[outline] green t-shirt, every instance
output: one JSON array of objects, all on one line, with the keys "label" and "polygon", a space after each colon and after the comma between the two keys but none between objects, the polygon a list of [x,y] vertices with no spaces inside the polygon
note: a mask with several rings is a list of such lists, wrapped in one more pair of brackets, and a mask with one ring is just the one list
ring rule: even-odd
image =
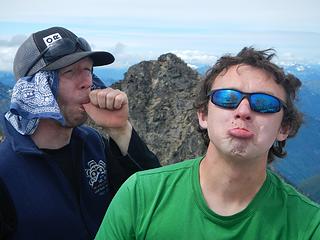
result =
[{"label": "green t-shirt", "polygon": [[231,216],[220,216],[209,209],[202,194],[199,179],[199,168],[201,157],[168,166],[136,173],[128,179],[120,189],[111,203],[97,235],[95,240],[126,240],[133,239],[168,240],[193,239],[228,240],[232,239],[239,240],[302,240],[307,239],[320,240],[320,207],[299,193],[292,187],[284,182],[271,171],[267,171],[267,177],[262,187],[248,206],[242,211]]}]

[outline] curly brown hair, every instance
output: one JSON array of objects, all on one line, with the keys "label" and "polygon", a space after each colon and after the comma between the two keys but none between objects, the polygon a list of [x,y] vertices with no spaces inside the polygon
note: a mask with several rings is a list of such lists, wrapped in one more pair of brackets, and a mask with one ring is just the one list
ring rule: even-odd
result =
[{"label": "curly brown hair", "polygon": [[[207,72],[203,80],[200,85],[200,90],[193,107],[198,111],[207,114],[208,110],[208,104],[209,100],[208,95],[211,89],[213,83],[217,76],[223,71],[227,71],[232,66],[243,64],[264,70],[267,73],[272,75],[277,84],[281,85],[285,91],[286,95],[286,102],[287,108],[284,108],[284,113],[281,125],[289,130],[288,138],[295,136],[299,129],[303,121],[303,115],[297,108],[294,103],[297,96],[297,92],[301,85],[301,82],[298,78],[291,74],[286,74],[282,68],[271,62],[271,60],[275,55],[275,50],[271,48],[269,49],[259,51],[254,49],[253,47],[244,47],[236,56],[226,55],[222,56]],[[268,154],[268,163],[272,162],[276,156],[280,158],[286,157],[287,153],[284,148],[286,143],[285,139],[284,141],[275,141]],[[210,140],[209,139],[207,129],[203,129],[198,125],[198,131],[201,132],[207,146]]]}]

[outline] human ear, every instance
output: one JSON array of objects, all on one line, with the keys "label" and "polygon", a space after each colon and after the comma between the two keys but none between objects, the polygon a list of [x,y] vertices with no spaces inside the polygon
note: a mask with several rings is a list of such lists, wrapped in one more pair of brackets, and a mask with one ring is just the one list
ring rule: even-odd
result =
[{"label": "human ear", "polygon": [[207,129],[207,114],[202,111],[198,111],[197,113],[199,124],[202,129]]},{"label": "human ear", "polygon": [[287,139],[288,135],[289,135],[290,129],[288,126],[281,126],[279,130],[279,132],[277,136],[277,140],[279,141],[283,141]]}]

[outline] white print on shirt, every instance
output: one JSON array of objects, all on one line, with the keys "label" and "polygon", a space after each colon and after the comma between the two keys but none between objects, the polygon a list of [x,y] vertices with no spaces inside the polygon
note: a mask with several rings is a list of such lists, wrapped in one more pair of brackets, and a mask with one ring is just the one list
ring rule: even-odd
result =
[{"label": "white print on shirt", "polygon": [[88,164],[89,168],[85,169],[86,173],[86,175],[89,179],[89,184],[92,188],[95,194],[103,194],[103,193],[107,186],[107,179],[106,168],[106,164],[101,160],[100,159],[98,163],[94,160],[92,160],[88,162]]}]

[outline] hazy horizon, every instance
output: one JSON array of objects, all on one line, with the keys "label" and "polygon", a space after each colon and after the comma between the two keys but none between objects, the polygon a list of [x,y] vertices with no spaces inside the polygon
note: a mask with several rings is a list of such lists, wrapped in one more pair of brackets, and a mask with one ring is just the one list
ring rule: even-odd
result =
[{"label": "hazy horizon", "polygon": [[11,0],[3,3],[0,10],[0,71],[11,71],[14,55],[19,45],[33,32],[54,26],[62,26],[87,39],[91,43],[93,50],[103,50],[108,51],[115,55],[116,60],[111,66],[115,68],[128,67],[143,60],[154,60],[162,54],[170,52],[174,53],[188,63],[192,65],[206,64],[210,65],[214,63],[217,58],[226,53],[236,53],[246,46],[253,46],[259,49],[275,48],[278,56],[277,61],[284,63],[320,63],[320,51],[319,47],[320,37],[320,2],[315,0],[297,1],[282,0],[258,1],[248,0],[227,2],[204,0],[194,1],[182,0],[154,2],[143,0],[132,1],[122,0],[94,0],[84,4],[73,0],[69,1],[56,0],[53,7],[53,2],[34,0],[26,1]]}]

